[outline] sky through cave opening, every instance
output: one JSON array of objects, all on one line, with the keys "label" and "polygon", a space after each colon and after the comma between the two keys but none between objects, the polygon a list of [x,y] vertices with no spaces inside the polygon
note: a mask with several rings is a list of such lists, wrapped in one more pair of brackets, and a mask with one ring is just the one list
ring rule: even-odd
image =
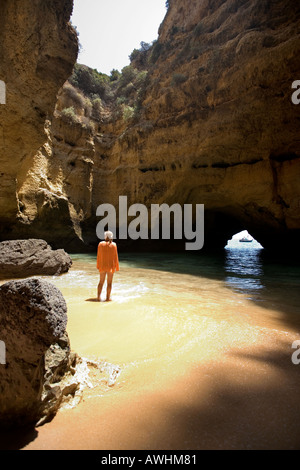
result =
[{"label": "sky through cave opening", "polygon": [[233,235],[231,239],[229,239],[225,248],[248,248],[263,249],[263,246],[246,230],[242,230],[242,231],[237,233]]},{"label": "sky through cave opening", "polygon": [[151,43],[157,39],[159,27],[167,12],[165,0],[120,0],[115,0],[111,2],[105,2],[101,0],[74,0],[73,13],[71,19],[72,25],[76,27],[81,47],[77,61],[102,73],[110,75],[112,70],[121,70],[130,63],[129,57],[134,49],[139,49],[141,42]]}]

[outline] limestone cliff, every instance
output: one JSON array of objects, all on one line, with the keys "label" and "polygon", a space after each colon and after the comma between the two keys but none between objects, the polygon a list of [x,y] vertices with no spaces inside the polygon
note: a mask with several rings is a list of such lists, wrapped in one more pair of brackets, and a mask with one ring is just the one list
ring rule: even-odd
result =
[{"label": "limestone cliff", "polygon": [[44,125],[46,118],[52,116],[56,101],[58,91],[70,74],[77,56],[78,46],[77,35],[69,23],[73,5],[72,0],[1,0],[0,7],[0,79],[5,82],[7,91],[6,104],[0,106],[0,212],[1,234],[2,239],[10,236],[10,232],[20,216],[20,207],[17,194],[19,182],[19,174],[22,163],[26,159],[29,165],[33,157],[45,141]]},{"label": "limestone cliff", "polygon": [[55,114],[46,127],[47,139],[33,159],[25,158],[18,174],[19,223],[15,230],[19,234],[22,226],[30,236],[38,235],[53,244],[54,237],[67,246],[71,242],[80,249],[84,245],[96,243],[96,207],[105,202],[118,206],[118,195],[128,195],[128,204],[177,203],[205,204],[205,246],[222,246],[236,232],[245,228],[267,248],[279,243],[291,247],[296,245],[300,228],[300,189],[299,108],[291,102],[292,82],[300,78],[299,56],[300,5],[290,0],[170,0],[167,14],[160,28],[159,37],[142,61],[148,72],[147,85],[138,115],[128,119],[101,119],[94,122],[94,128],[83,125],[84,110],[77,109],[79,121],[70,123],[60,113],[68,105],[64,90],[60,95]]},{"label": "limestone cliff", "polygon": [[[160,33],[162,52],[153,75],[146,114],[147,119],[156,118],[156,126],[161,128],[156,134],[156,153],[148,163],[149,167],[155,167],[155,162],[163,160],[166,173],[173,174],[172,183],[165,192],[172,201],[180,194],[184,201],[205,203],[208,225],[212,224],[213,231],[207,231],[206,243],[217,238],[224,242],[231,231],[245,227],[267,248],[279,242],[296,244],[300,226],[299,202],[300,198],[299,110],[291,101],[291,83],[300,75],[299,60],[300,44],[299,40],[300,6],[291,1],[204,1],[198,2],[173,0]],[[168,129],[168,141],[162,134]]]}]

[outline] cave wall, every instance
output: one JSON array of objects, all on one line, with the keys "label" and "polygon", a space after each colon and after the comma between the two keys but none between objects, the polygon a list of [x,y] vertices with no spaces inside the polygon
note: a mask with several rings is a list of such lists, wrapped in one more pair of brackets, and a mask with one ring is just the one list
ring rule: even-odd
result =
[{"label": "cave wall", "polygon": [[53,115],[53,111],[57,100],[57,92],[71,73],[78,51],[78,43],[77,36],[69,22],[73,7],[73,0],[2,0],[0,4],[0,79],[6,83],[6,104],[0,106],[0,221],[2,238],[10,237],[13,227],[21,217],[18,195],[18,181],[20,168],[25,159],[31,160],[45,141],[44,127],[46,118]]},{"label": "cave wall", "polygon": [[[79,126],[69,125],[58,116],[50,117],[43,143],[38,152],[28,154],[18,169],[18,222],[14,228],[14,236],[28,233],[46,238],[49,242],[56,239],[65,247],[73,246],[78,249],[96,244],[96,208],[103,203],[111,203],[117,208],[119,195],[127,195],[129,205],[137,202],[149,206],[155,203],[205,204],[205,247],[223,247],[235,232],[246,229],[267,248],[272,249],[279,245],[294,249],[299,236],[300,224],[300,187],[299,108],[291,101],[293,81],[300,78],[299,54],[300,4],[287,0],[211,0],[170,0],[170,6],[160,29],[155,58],[150,64],[148,85],[138,121],[103,123],[92,133]],[[44,89],[38,100],[46,100]]]},{"label": "cave wall", "polygon": [[159,57],[150,70],[150,81],[143,106],[144,110],[139,123],[123,132],[113,145],[106,164],[96,162],[94,170],[94,209],[105,199],[101,188],[105,170],[107,199],[117,205],[117,195],[122,194],[128,195],[129,203],[188,203],[205,205],[205,246],[224,246],[234,233],[245,228],[267,248],[285,247],[294,249],[299,237],[300,221],[300,182],[299,108],[292,103],[292,82],[300,76],[299,57],[300,6],[291,1],[209,1],[173,0],[160,30],[159,39],[161,50]]}]

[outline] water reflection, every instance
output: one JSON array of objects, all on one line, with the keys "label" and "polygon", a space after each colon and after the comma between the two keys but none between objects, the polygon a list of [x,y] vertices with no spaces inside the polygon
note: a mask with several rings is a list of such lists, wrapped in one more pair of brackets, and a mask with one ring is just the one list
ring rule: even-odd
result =
[{"label": "water reflection", "polygon": [[[224,254],[218,255],[199,252],[169,253],[119,253],[121,268],[120,273],[116,276],[115,293],[119,301],[130,296],[138,297],[158,285],[163,288],[161,272],[167,282],[166,289],[176,285],[176,295],[182,291],[189,293],[195,289],[203,295],[204,285],[207,294],[215,298],[219,283],[236,292],[245,295],[249,299],[268,309],[279,309],[286,312],[299,314],[300,294],[300,266],[296,262],[291,264],[287,259],[286,263],[280,262],[276,258],[264,257],[264,250],[259,243],[254,240],[250,243],[242,243],[237,239],[231,239],[225,248]],[[91,293],[87,295],[93,295],[98,277],[96,269],[96,254],[81,254],[72,256],[75,264],[67,277],[56,281],[63,283],[67,280],[71,281],[68,290],[76,289],[75,297],[79,296],[81,287],[89,288]],[[182,274],[189,277],[181,278],[173,275]],[[144,270],[135,273],[135,269]],[[171,274],[168,278],[167,273]]]},{"label": "water reflection", "polygon": [[226,272],[225,282],[228,286],[240,292],[248,294],[250,299],[254,300],[258,300],[258,295],[265,287],[263,280],[264,273],[262,260],[261,256],[262,250],[259,244],[254,244],[250,246],[242,244],[237,241],[228,245],[225,250],[225,274]]}]

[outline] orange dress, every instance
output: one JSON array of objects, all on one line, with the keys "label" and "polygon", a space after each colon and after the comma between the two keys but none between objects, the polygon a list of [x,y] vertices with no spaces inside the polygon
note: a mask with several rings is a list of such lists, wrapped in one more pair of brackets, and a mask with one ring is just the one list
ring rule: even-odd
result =
[{"label": "orange dress", "polygon": [[97,253],[97,269],[101,272],[107,272],[114,273],[115,271],[119,271],[119,264],[117,248],[116,244],[113,242],[109,242],[103,241],[99,243]]}]

